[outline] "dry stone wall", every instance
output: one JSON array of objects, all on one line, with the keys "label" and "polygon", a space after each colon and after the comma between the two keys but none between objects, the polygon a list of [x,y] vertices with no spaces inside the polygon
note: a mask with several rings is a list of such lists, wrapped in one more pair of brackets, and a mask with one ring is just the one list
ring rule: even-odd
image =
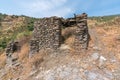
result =
[{"label": "dry stone wall", "polygon": [[12,41],[7,45],[6,50],[6,55],[7,59],[6,57],[6,62],[8,66],[15,66],[19,65],[17,61],[18,59],[18,51],[20,51],[20,43],[17,41]]},{"label": "dry stone wall", "polygon": [[74,33],[75,37],[74,45],[73,45],[75,50],[79,51],[80,50],[83,48],[86,49],[88,48],[88,45],[90,37],[88,32],[87,19],[87,15],[88,14],[84,13],[81,15],[74,15],[74,18],[71,18],[65,19],[57,17],[43,18],[35,22],[34,26],[33,37],[31,40],[30,45],[30,54],[32,54],[38,52],[39,52],[39,50],[48,48],[53,49],[55,50],[59,48],[62,43],[62,37],[61,33],[62,27],[63,26],[67,28],[68,27],[75,26],[77,27]]},{"label": "dry stone wall", "polygon": [[80,15],[74,15],[74,18],[69,18],[65,20],[64,19],[62,23],[64,24],[62,25],[69,29],[68,27],[75,27],[75,29],[73,33],[71,33],[75,35],[75,40],[74,41],[73,48],[76,49],[74,50],[78,52],[82,50],[83,49],[87,49],[88,47],[89,42],[90,38],[90,36],[88,32],[87,19],[87,15],[88,14],[84,13]]},{"label": "dry stone wall", "polygon": [[75,50],[80,51],[82,50],[80,49],[87,49],[88,48],[89,40],[90,40],[90,36],[88,32],[87,19],[87,14],[83,13],[82,15],[77,15],[75,16],[76,20],[76,24],[77,28],[75,34],[75,39],[74,46]]},{"label": "dry stone wall", "polygon": [[61,22],[60,18],[56,17],[51,17],[49,18],[44,18],[36,22],[35,22],[34,26],[33,37],[30,43],[30,47],[31,45],[30,49],[31,51],[29,52],[34,53],[39,51],[39,50],[48,48],[57,49],[61,44]]}]

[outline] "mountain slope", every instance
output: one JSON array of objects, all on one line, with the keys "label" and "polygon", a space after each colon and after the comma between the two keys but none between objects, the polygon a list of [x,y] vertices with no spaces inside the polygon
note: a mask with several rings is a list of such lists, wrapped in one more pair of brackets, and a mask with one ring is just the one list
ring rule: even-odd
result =
[{"label": "mountain slope", "polygon": [[0,14],[0,36],[1,34],[0,39],[0,52],[4,51],[5,48],[8,43],[12,40],[20,40],[20,38],[28,36],[30,36],[33,29],[33,25],[35,20],[37,20],[35,18],[31,18],[26,16],[22,16],[10,15]]}]

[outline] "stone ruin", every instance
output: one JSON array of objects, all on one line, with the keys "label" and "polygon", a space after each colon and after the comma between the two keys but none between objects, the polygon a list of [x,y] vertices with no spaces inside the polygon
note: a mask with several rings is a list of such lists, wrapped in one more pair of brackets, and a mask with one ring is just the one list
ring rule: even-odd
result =
[{"label": "stone ruin", "polygon": [[[69,33],[72,34],[75,36],[74,44],[71,46],[75,49],[74,50],[78,52],[82,50],[83,49],[87,49],[88,47],[89,42],[90,38],[90,36],[88,32],[87,19],[87,14],[83,13],[82,15],[75,15],[73,16],[75,17],[66,19],[57,17],[43,18],[39,20],[34,23],[34,29],[32,38],[30,42],[30,57],[33,54],[38,52],[43,49],[43,50],[48,49],[58,50],[62,43],[63,45],[65,40],[63,33],[62,35],[62,30],[65,30],[62,28],[65,28],[69,30],[69,27],[75,27],[74,30],[74,32]],[[20,42],[16,41],[12,41],[7,45],[6,49],[6,53],[7,61],[6,61],[9,66],[17,66],[19,65],[18,60],[18,54],[20,50]]]},{"label": "stone ruin", "polygon": [[80,51],[82,49],[87,49],[88,47],[89,42],[90,38],[89,31],[88,33],[87,19],[87,14],[83,13],[82,15],[75,15],[76,23],[77,29],[76,27],[75,34],[75,40],[74,44],[75,50]]},{"label": "stone ruin", "polygon": [[18,41],[12,41],[7,45],[6,50],[6,56],[7,58],[6,59],[7,65],[11,66],[15,65],[16,67],[18,64],[17,65],[18,53],[16,52],[20,51],[20,45]]},{"label": "stone ruin", "polygon": [[87,49],[88,47],[89,42],[90,38],[88,31],[87,20],[87,15],[88,14],[84,13],[80,15],[75,15],[73,16],[75,17],[66,19],[57,17],[43,18],[39,20],[34,23],[34,27],[33,36],[30,43],[30,54],[32,54],[38,52],[40,51],[38,50],[50,48],[51,49],[57,50],[64,41],[63,40],[62,33],[61,35],[63,25],[65,28],[70,27],[76,26],[75,33],[74,31],[75,38],[74,45],[73,45],[75,50],[79,50],[78,51],[82,49],[83,47],[83,49]]},{"label": "stone ruin", "polygon": [[36,22],[35,22],[34,26],[33,37],[30,43],[30,52],[33,53],[38,52],[39,50],[48,48],[57,49],[59,46],[60,48],[62,36],[61,35],[61,31],[62,27],[61,29],[62,23],[61,25],[61,20],[60,20],[61,18],[56,17],[52,17],[50,18],[44,18]]},{"label": "stone ruin", "polygon": [[[58,17],[57,17],[43,18],[39,20],[34,23],[34,29],[32,38],[30,42],[30,55],[34,53],[36,53],[43,49],[49,49],[58,50],[62,43],[63,44],[64,44],[64,40],[65,40],[63,35],[62,33],[63,27],[69,30],[69,27],[75,27],[74,32],[69,33],[72,34],[75,36],[74,44],[72,46],[75,50],[76,51],[81,51],[83,49],[87,49],[88,47],[89,42],[90,38],[90,36],[88,32],[87,19],[87,15],[88,14],[84,13],[81,15],[75,15],[73,16],[75,17],[66,19]],[[20,50],[20,46],[19,42],[15,41],[11,41],[8,45],[6,49],[6,54],[8,61],[12,63],[13,61],[14,63],[17,58],[15,56],[15,59],[13,53],[14,53]]]}]

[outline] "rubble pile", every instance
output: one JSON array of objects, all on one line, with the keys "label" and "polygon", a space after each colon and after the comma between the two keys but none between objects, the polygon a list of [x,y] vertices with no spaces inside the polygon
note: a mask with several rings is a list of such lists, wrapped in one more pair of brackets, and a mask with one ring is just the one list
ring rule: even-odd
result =
[{"label": "rubble pile", "polygon": [[6,55],[7,59],[6,57],[7,61],[6,59],[7,62],[6,63],[10,66],[12,66],[16,64],[17,62],[18,57],[18,53],[17,53],[20,49],[20,45],[18,41],[11,41],[7,46],[6,51]]}]

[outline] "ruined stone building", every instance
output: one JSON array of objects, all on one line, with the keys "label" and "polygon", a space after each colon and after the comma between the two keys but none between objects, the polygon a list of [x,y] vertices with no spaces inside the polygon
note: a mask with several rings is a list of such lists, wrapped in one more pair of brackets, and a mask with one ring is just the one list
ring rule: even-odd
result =
[{"label": "ruined stone building", "polygon": [[89,37],[87,22],[87,15],[88,14],[84,13],[80,15],[75,15],[73,16],[75,17],[66,19],[57,17],[43,18],[39,20],[34,23],[34,27],[33,36],[30,43],[30,52],[31,54],[37,52],[39,52],[39,50],[48,48],[53,49],[55,50],[59,48],[60,46],[64,41],[63,41],[62,30],[63,26],[65,28],[72,27],[76,26],[75,31],[73,33],[75,36],[74,46],[75,50],[79,50],[83,48],[86,49],[87,49],[89,41],[90,35]]}]

